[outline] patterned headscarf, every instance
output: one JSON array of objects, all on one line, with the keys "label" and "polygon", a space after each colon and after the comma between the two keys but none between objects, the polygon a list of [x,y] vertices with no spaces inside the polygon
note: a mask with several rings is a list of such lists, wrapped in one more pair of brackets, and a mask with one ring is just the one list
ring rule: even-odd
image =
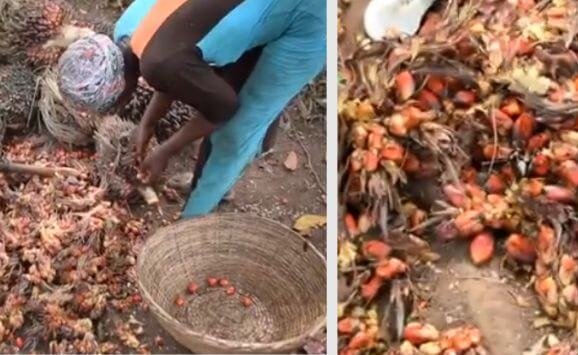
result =
[{"label": "patterned headscarf", "polygon": [[60,91],[66,102],[72,108],[79,111],[100,113],[104,114],[111,110],[125,89],[124,66],[124,59],[120,48],[107,36],[100,34],[96,34],[78,40],[68,47],[59,60],[58,71],[58,83]]}]

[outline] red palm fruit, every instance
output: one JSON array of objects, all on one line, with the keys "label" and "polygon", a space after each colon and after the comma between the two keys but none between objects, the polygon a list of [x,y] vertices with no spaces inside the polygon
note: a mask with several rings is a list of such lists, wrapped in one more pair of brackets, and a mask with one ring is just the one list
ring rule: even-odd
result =
[{"label": "red palm fruit", "polygon": [[209,277],[208,279],[207,277],[207,283],[210,287],[214,287],[217,286],[218,282],[218,279],[213,277]]},{"label": "red palm fruit", "polygon": [[542,176],[547,176],[550,171],[550,159],[545,155],[539,153],[533,158],[531,168],[532,166],[532,171],[535,175]]},{"label": "red palm fruit", "polygon": [[195,294],[198,290],[199,286],[194,282],[190,282],[187,287],[187,292],[188,290],[189,294]]},{"label": "red palm fruit", "polygon": [[454,102],[459,105],[464,106],[471,106],[476,100],[476,95],[473,91],[465,90],[460,90],[455,94],[454,98]]},{"label": "red palm fruit", "polygon": [[481,221],[480,212],[472,210],[460,213],[455,219],[454,223],[458,231],[458,234],[462,237],[469,237],[476,234],[480,233],[484,230],[484,226]]},{"label": "red palm fruit", "polygon": [[496,146],[492,144],[489,144],[483,147],[483,155],[485,159],[490,160],[491,160],[493,156],[496,159],[505,159],[512,153],[512,149],[508,147],[500,146]]},{"label": "red palm fruit", "polygon": [[405,157],[401,167],[407,173],[415,173],[419,171],[420,169],[420,162],[417,157],[413,154],[408,152]]},{"label": "red palm fruit", "polygon": [[383,280],[379,277],[378,276],[374,276],[367,282],[361,285],[361,296],[367,301],[371,301],[377,294],[379,290],[383,283]]},{"label": "red palm fruit", "polygon": [[348,213],[347,213],[344,218],[344,222],[346,229],[348,232],[350,236],[355,236],[359,234],[359,228],[358,230],[357,222],[355,218],[352,214]]},{"label": "red palm fruit", "polygon": [[504,165],[500,170],[501,175],[504,179],[506,183],[512,183],[517,179],[516,174],[514,170],[511,165]]},{"label": "red palm fruit", "polygon": [[430,76],[427,80],[426,84],[426,88],[437,96],[441,96],[445,94],[446,86],[446,84],[443,79],[437,76]]},{"label": "red palm fruit", "polygon": [[486,198],[486,194],[480,186],[476,183],[467,183],[469,184],[464,184],[465,189],[469,197],[473,199],[475,199],[482,200]]},{"label": "red palm fruit", "polygon": [[411,73],[407,70],[401,72],[396,75],[395,80],[395,85],[397,97],[402,101],[406,101],[414,94],[415,90],[415,81]]},{"label": "red palm fruit", "polygon": [[369,346],[373,341],[372,337],[366,332],[364,331],[358,331],[351,339],[349,342],[348,347],[351,349],[363,349]]},{"label": "red palm fruit", "polygon": [[542,132],[535,135],[530,138],[527,144],[527,149],[531,152],[533,152],[543,148],[549,143],[550,139],[550,134],[546,132]]},{"label": "red palm fruit", "polygon": [[520,103],[517,99],[513,98],[509,98],[511,99],[506,99],[503,103],[500,109],[502,111],[509,116],[513,118],[517,117],[518,116],[522,113],[522,107]]},{"label": "red palm fruit", "polygon": [[567,184],[573,187],[578,187],[578,164],[572,160],[568,160],[561,163],[559,171],[560,176],[564,179]]},{"label": "red palm fruit", "polygon": [[178,307],[183,307],[185,304],[185,300],[181,295],[177,295],[177,296],[174,301],[174,304]]},{"label": "red palm fruit", "polygon": [[532,136],[536,128],[536,121],[534,117],[529,114],[530,113],[525,112],[518,117],[514,123],[513,130],[512,134],[514,139],[520,141],[528,141]]},{"label": "red palm fruit", "polygon": [[537,244],[536,246],[538,257],[545,265],[549,265],[557,258],[556,249],[555,233],[552,228],[544,224],[540,224],[537,239]]},{"label": "red palm fruit", "polygon": [[375,270],[376,275],[383,279],[388,280],[392,279],[406,272],[408,268],[406,264],[402,261],[396,258],[391,258],[380,261]]},{"label": "red palm fruit", "polygon": [[563,254],[560,260],[560,264],[558,276],[560,281],[563,285],[569,285],[575,281],[576,274],[578,270],[578,264],[576,260],[568,254]]},{"label": "red palm fruit", "polygon": [[370,150],[365,153],[364,160],[364,169],[369,172],[374,172],[372,171],[378,170],[377,169],[379,165],[379,159],[377,155],[373,150]]},{"label": "red palm fruit", "polygon": [[225,278],[223,278],[219,280],[219,285],[223,287],[225,287],[229,286],[229,280]]},{"label": "red palm fruit", "polygon": [[404,137],[409,133],[410,128],[408,128],[409,124],[409,118],[405,116],[401,113],[396,113],[389,117],[387,123],[388,131],[392,134],[396,136]]},{"label": "red palm fruit", "polygon": [[[533,53],[534,49],[534,45],[532,43],[522,36],[521,36],[517,38],[516,43],[517,47],[516,54],[519,56],[529,55]],[[521,0],[520,3],[526,1],[534,1],[532,0]]]},{"label": "red palm fruit", "polygon": [[363,243],[362,248],[363,253],[366,258],[370,258],[374,259],[381,260],[385,259],[391,252],[392,248],[384,242],[376,240],[371,240]]},{"label": "red palm fruit", "polygon": [[531,239],[527,237],[516,233],[512,233],[508,238],[505,244],[507,253],[516,260],[520,262],[527,263],[533,263],[536,258],[536,249],[534,244]]},{"label": "red palm fruit", "polygon": [[453,206],[458,207],[465,207],[469,200],[465,193],[463,189],[456,186],[452,184],[448,184],[443,187],[443,191],[446,198]]},{"label": "red palm fruit", "polygon": [[439,339],[440,335],[439,331],[432,325],[428,324],[424,324],[416,322],[412,322],[407,324],[403,332],[403,338],[408,341],[412,344],[417,346],[431,341],[435,341]]},{"label": "red palm fruit", "polygon": [[485,185],[486,189],[489,193],[496,194],[503,193],[506,189],[507,187],[504,181],[501,176],[495,173],[492,173],[488,178]]},{"label": "red palm fruit", "polygon": [[359,324],[359,320],[349,317],[343,319],[338,322],[338,332],[341,334],[351,334]]},{"label": "red palm fruit", "polygon": [[551,305],[556,305],[558,301],[558,291],[557,286],[555,280],[550,276],[546,276],[548,277],[544,277],[536,279],[534,286],[535,290],[539,297],[542,304]]},{"label": "red palm fruit", "polygon": [[433,109],[438,109],[442,106],[437,96],[432,92],[426,89],[424,89],[419,93],[417,98],[419,105],[420,109],[426,110]]},{"label": "red palm fruit", "polygon": [[393,161],[397,164],[401,164],[403,162],[405,155],[405,149],[401,145],[394,141],[388,141],[382,149],[381,154],[382,159]]},{"label": "red palm fruit", "polygon": [[24,345],[24,339],[21,337],[16,337],[15,342],[14,340],[14,345],[19,349],[21,349]]},{"label": "red palm fruit", "polygon": [[475,265],[479,265],[488,262],[492,258],[494,251],[494,236],[489,232],[482,232],[474,237],[470,245],[470,256],[472,260]]},{"label": "red palm fruit", "polygon": [[572,204],[575,200],[575,192],[572,190],[561,186],[551,185],[547,185],[543,187],[546,198],[553,201],[562,203],[567,204]]},{"label": "red palm fruit", "polygon": [[565,301],[570,305],[574,307],[578,307],[578,288],[573,284],[569,285],[567,285],[562,291],[562,295]]}]

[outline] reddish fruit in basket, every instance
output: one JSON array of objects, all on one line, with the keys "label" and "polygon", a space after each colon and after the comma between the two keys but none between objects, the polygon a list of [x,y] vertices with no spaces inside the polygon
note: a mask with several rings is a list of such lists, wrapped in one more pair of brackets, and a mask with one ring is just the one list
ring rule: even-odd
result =
[{"label": "reddish fruit in basket", "polygon": [[218,285],[218,279],[213,277],[209,277],[207,280],[207,282],[210,287],[214,287]]},{"label": "reddish fruit in basket", "polygon": [[174,303],[177,307],[181,307],[185,305],[185,299],[180,295],[179,295],[175,298]]},{"label": "reddish fruit in basket", "polygon": [[415,90],[415,83],[414,79],[412,75],[409,71],[401,71],[395,78],[395,83],[396,91],[397,95],[400,100],[404,101],[410,98],[414,94]]},{"label": "reddish fruit in basket", "polygon": [[230,296],[234,295],[236,291],[235,287],[231,286],[226,289],[226,294]]},{"label": "reddish fruit in basket", "polygon": [[219,280],[219,285],[223,287],[225,287],[229,286],[229,282],[228,279],[224,278],[223,278]]},{"label": "reddish fruit in basket", "polygon": [[248,307],[252,306],[253,302],[251,298],[246,296],[243,296],[241,299],[241,303],[242,303],[244,307]]},{"label": "reddish fruit in basket", "polygon": [[195,294],[198,290],[199,286],[195,283],[194,282],[190,282],[187,287],[187,290],[189,294]]}]

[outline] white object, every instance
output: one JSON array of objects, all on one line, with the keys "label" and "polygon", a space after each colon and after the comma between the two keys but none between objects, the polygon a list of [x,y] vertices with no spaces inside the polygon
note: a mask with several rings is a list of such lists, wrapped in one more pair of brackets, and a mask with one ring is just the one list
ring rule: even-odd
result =
[{"label": "white object", "polygon": [[408,35],[412,35],[416,33],[418,29],[422,18],[435,0],[371,0],[366,9],[364,15],[364,25],[367,35],[374,40],[382,40],[390,31],[399,32]]}]

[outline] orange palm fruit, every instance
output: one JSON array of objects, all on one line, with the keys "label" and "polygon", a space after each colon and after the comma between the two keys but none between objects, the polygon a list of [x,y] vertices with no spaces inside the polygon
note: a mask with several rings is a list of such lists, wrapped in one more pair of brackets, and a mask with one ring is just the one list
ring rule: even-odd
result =
[{"label": "orange palm fruit", "polygon": [[395,85],[397,97],[402,101],[406,101],[414,94],[416,85],[415,86],[415,81],[411,73],[407,70],[401,72],[396,75],[395,80]]},{"label": "orange palm fruit", "polygon": [[408,124],[409,119],[400,113],[394,113],[387,121],[387,126],[390,133],[396,136],[403,137],[407,135],[409,131]]},{"label": "orange palm fruit", "polygon": [[426,89],[424,89],[419,93],[417,98],[419,105],[420,108],[424,110],[434,109],[438,109],[442,106],[437,96],[432,92]]},{"label": "orange palm fruit", "polygon": [[373,299],[377,294],[379,290],[383,283],[383,281],[380,277],[376,276],[375,276],[371,278],[367,282],[361,285],[361,296],[367,301],[369,301]]},{"label": "orange palm fruit", "polygon": [[357,106],[356,115],[355,119],[356,118],[363,121],[370,120],[374,119],[376,116],[375,110],[373,106],[370,101],[368,99],[361,101]]},{"label": "orange palm fruit", "polygon": [[547,155],[541,154],[540,153],[533,157],[531,168],[532,166],[532,171],[535,175],[542,176],[547,176],[550,171],[550,160]]},{"label": "orange palm fruit", "polygon": [[381,158],[387,160],[393,161],[397,164],[401,164],[403,162],[405,155],[405,149],[401,145],[394,141],[388,141],[385,145],[381,150]]},{"label": "orange palm fruit", "polygon": [[[521,56],[532,54],[534,50],[534,46],[532,43],[522,36],[519,36],[516,42],[517,47],[516,55]],[[521,0],[520,3],[524,2],[525,1],[534,1],[532,0]]]},{"label": "orange palm fruit", "polygon": [[432,325],[428,324],[424,324],[416,322],[412,322],[407,324],[403,332],[403,338],[408,341],[414,345],[420,345],[427,342],[439,340],[440,335],[439,331]]},{"label": "orange palm fruit", "polygon": [[468,198],[462,188],[456,186],[452,184],[446,184],[443,188],[443,192],[446,198],[453,206],[458,207],[465,207],[468,201]]},{"label": "orange palm fruit", "polygon": [[365,152],[364,159],[364,169],[369,172],[374,172],[372,171],[378,170],[377,169],[379,165],[379,159],[377,155],[373,150],[368,150],[370,151]]},{"label": "orange palm fruit", "polygon": [[548,305],[553,305],[557,304],[558,298],[558,291],[557,286],[555,280],[550,276],[546,276],[548,277],[544,277],[536,279],[534,286],[535,290],[539,297],[541,301],[545,301]]},{"label": "orange palm fruit", "polygon": [[476,100],[476,95],[473,91],[465,90],[460,90],[455,94],[454,98],[454,102],[459,105],[466,106],[471,106]]},{"label": "orange palm fruit", "polygon": [[576,260],[568,254],[563,254],[560,260],[560,264],[558,276],[560,281],[563,285],[568,285],[574,282],[576,277],[576,273],[578,272],[578,264]]},{"label": "orange palm fruit", "polygon": [[406,264],[402,261],[396,258],[391,258],[380,261],[375,270],[376,275],[383,279],[388,280],[392,279],[406,272],[408,268]]},{"label": "orange palm fruit", "polygon": [[362,349],[368,347],[373,341],[372,337],[366,332],[364,331],[358,331],[351,339],[349,342],[348,347],[351,349]]},{"label": "orange palm fruit", "polygon": [[346,229],[351,236],[355,236],[359,234],[359,231],[356,219],[355,218],[352,214],[348,213],[344,216],[344,222]]},{"label": "orange palm fruit", "polygon": [[494,251],[494,237],[491,233],[486,231],[476,235],[470,244],[470,256],[472,260],[475,265],[479,265],[488,262],[492,258]]},{"label": "orange palm fruit", "polygon": [[391,252],[392,248],[387,244],[381,241],[375,240],[370,240],[363,243],[362,248],[363,253],[366,258],[370,258],[374,259],[381,260],[385,259]]},{"label": "orange palm fruit", "polygon": [[211,287],[216,287],[218,283],[218,279],[213,277],[209,277],[208,279],[207,277],[207,284]]},{"label": "orange palm fruit", "polygon": [[527,263],[533,263],[536,258],[536,249],[534,244],[531,239],[527,237],[517,233],[512,233],[507,239],[505,244],[507,253],[516,260],[520,262]]},{"label": "orange palm fruit", "polygon": [[517,99],[513,98],[509,98],[511,99],[506,99],[503,103],[500,109],[502,111],[509,116],[514,118],[515,117],[519,116],[522,112],[522,107],[520,103]]},{"label": "orange palm fruit", "polygon": [[[514,123],[513,119],[501,110],[497,109],[496,108],[493,112],[493,119],[495,119],[496,125],[498,131],[501,135],[505,135],[509,133],[512,128],[514,124]],[[490,120],[489,124],[492,125],[492,120],[491,122],[492,117],[489,117]]]},{"label": "orange palm fruit", "polygon": [[522,141],[528,141],[532,136],[536,128],[536,122],[535,118],[531,115],[526,112],[522,114],[515,120],[512,133],[515,140]]},{"label": "orange palm fruit", "polygon": [[431,76],[427,79],[426,84],[426,88],[430,91],[432,92],[439,97],[440,96],[444,95],[446,88],[446,84],[443,79],[437,76]]},{"label": "orange palm fruit", "polygon": [[471,210],[460,213],[455,219],[454,223],[458,232],[461,237],[469,237],[476,234],[480,233],[484,230],[484,226],[481,221],[480,214],[481,213],[477,211]]},{"label": "orange palm fruit", "polygon": [[542,192],[544,187],[544,183],[539,179],[530,179],[522,185],[522,190],[523,194],[528,195],[526,196],[536,197],[542,194]]},{"label": "orange palm fruit", "polygon": [[553,201],[562,203],[567,204],[573,203],[575,200],[575,192],[572,190],[561,186],[551,185],[547,185],[543,187],[546,198]]},{"label": "orange palm fruit", "polygon": [[342,319],[338,322],[338,332],[341,334],[349,334],[353,333],[354,329],[359,325],[359,321],[356,319],[349,317]]},{"label": "orange palm fruit", "polygon": [[489,144],[483,147],[483,155],[485,159],[490,160],[495,156],[496,159],[505,159],[512,153],[512,149],[508,147],[500,146],[496,146],[492,144]]},{"label": "orange palm fruit", "polygon": [[555,234],[554,229],[549,226],[544,224],[540,224],[537,238],[537,242],[536,246],[538,257],[545,265],[549,265],[555,260],[557,256],[556,251],[556,247]]},{"label": "orange palm fruit", "polygon": [[485,185],[486,189],[489,193],[496,194],[503,193],[506,189],[507,187],[504,181],[501,176],[495,173],[492,173],[488,178]]}]

